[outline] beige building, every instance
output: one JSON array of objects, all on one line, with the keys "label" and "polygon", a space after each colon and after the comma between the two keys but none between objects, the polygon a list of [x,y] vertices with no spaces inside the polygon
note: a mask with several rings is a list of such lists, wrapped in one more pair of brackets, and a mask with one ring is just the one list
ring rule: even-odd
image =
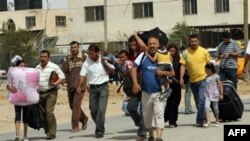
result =
[{"label": "beige building", "polygon": [[[143,31],[151,29],[158,26],[164,31],[169,34],[176,23],[185,21],[189,26],[193,26],[201,30],[201,27],[216,27],[217,31],[221,27],[227,28],[231,25],[240,25],[235,28],[242,28],[243,20],[243,0],[107,0],[107,19],[108,41],[119,41],[126,40],[128,36],[134,33],[134,31]],[[72,21],[70,24],[70,40],[74,39],[83,42],[81,43],[100,42],[104,42],[104,0],[69,0],[69,11]]]},{"label": "beige building", "polygon": [[[202,37],[209,36],[210,32],[220,32],[225,29],[228,30],[242,33],[243,17],[243,0],[107,0],[107,38],[109,42],[125,42],[130,35],[137,31],[143,31],[158,27],[168,34],[172,32],[171,29],[175,26],[177,22],[185,22],[190,26],[194,27],[200,31]],[[58,37],[56,45],[60,47],[67,47],[69,42],[73,40],[76,40],[83,44],[87,44],[95,42],[104,42],[104,0],[57,0],[59,2],[52,5],[52,2],[56,0],[41,0],[43,5],[40,9],[12,10],[0,12],[0,23],[11,20],[15,23],[16,27],[31,30],[38,30],[45,31],[47,36]],[[59,9],[53,7],[63,2],[68,6]],[[11,0],[14,1],[21,1],[19,0]]]},{"label": "beige building", "polygon": [[[56,0],[29,0],[30,1],[24,0],[0,0],[0,25],[5,24],[5,29],[10,30],[24,29],[33,32],[35,32],[34,36],[34,40],[41,42],[37,45],[45,48],[50,45],[50,42],[52,42],[52,46],[54,46],[54,43],[60,44],[58,37],[63,37],[67,35],[68,37],[69,33],[69,28],[67,24],[67,18],[69,17],[68,12],[68,7],[61,7],[56,5]],[[67,0],[57,0],[59,2],[65,1],[68,5]]]}]

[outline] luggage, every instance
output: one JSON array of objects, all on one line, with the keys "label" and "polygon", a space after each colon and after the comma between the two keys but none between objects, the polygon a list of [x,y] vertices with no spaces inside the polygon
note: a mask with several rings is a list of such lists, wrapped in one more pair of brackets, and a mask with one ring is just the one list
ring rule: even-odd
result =
[{"label": "luggage", "polygon": [[141,34],[139,34],[139,37],[143,40],[145,44],[147,44],[148,38],[153,35],[154,36],[155,36],[159,38],[160,45],[163,46],[167,46],[168,42],[168,39],[166,33],[165,33],[160,29],[157,27],[151,30],[147,31],[146,31]]},{"label": "luggage", "polygon": [[219,116],[222,121],[231,120],[236,120],[241,118],[243,113],[244,108],[243,104],[234,87],[232,82],[228,80],[224,81],[222,81],[223,89],[224,99],[220,101],[219,102]]}]

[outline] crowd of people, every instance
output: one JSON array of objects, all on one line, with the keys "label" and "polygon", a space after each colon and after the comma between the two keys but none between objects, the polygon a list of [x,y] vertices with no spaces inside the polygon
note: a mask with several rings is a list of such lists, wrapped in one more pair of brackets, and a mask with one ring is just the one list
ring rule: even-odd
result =
[{"label": "crowd of people", "polygon": [[[109,96],[108,85],[114,75],[122,81],[124,88],[130,87],[129,90],[123,89],[126,94],[127,109],[131,118],[136,126],[138,127],[136,140],[144,140],[148,137],[148,141],[163,141],[162,135],[165,126],[165,122],[169,122],[169,128],[176,128],[178,119],[178,109],[181,99],[181,89],[185,86],[185,114],[191,114],[195,113],[192,108],[190,98],[192,92],[197,110],[197,115],[195,123],[197,127],[209,127],[211,123],[209,115],[210,105],[212,102],[216,118],[216,126],[219,126],[219,114],[218,101],[223,98],[223,88],[221,84],[221,80],[230,79],[233,83],[235,88],[237,88],[237,78],[236,74],[237,66],[237,58],[241,53],[239,48],[234,41],[230,40],[230,33],[223,34],[223,42],[219,44],[217,55],[221,62],[218,76],[214,64],[210,63],[210,56],[207,50],[199,45],[199,36],[195,34],[190,35],[189,40],[189,46],[181,53],[179,47],[172,43],[168,45],[160,43],[159,37],[153,35],[149,37],[146,43],[138,36],[138,33],[134,33],[128,40],[129,49],[117,52],[115,58],[106,48],[102,53],[99,47],[95,44],[91,44],[88,49],[88,56],[81,53],[78,41],[73,41],[69,44],[70,48],[70,54],[65,58],[61,68],[50,61],[50,53],[47,49],[40,52],[40,62],[36,67],[40,74],[39,85],[38,91],[40,96],[39,105],[42,114],[45,132],[47,140],[55,139],[57,128],[56,118],[54,114],[58,91],[58,85],[62,83],[66,79],[69,105],[72,112],[71,121],[72,133],[87,129],[88,118],[81,107],[82,101],[85,93],[89,92],[89,103],[90,115],[96,126],[94,133],[96,138],[103,138],[105,134],[105,117]],[[15,112],[16,136],[15,141],[19,141],[20,137],[19,131],[21,119],[21,110],[23,108],[24,140],[28,141],[27,131],[28,123],[27,118],[28,106],[24,107],[15,105]],[[58,76],[57,80],[51,83],[50,76],[52,71],[55,71]],[[25,66],[24,61],[18,59],[16,66]],[[16,92],[18,88],[7,86],[8,91]]]}]

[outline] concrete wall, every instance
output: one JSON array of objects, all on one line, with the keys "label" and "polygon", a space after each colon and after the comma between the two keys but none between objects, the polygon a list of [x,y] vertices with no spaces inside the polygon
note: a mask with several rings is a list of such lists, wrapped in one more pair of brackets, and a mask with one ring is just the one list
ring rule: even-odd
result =
[{"label": "concrete wall", "polygon": [[[147,0],[153,2],[153,18],[148,18],[134,19],[133,16],[132,4],[136,2],[148,2],[145,0],[107,0],[108,4],[107,10],[108,16],[107,15],[108,23],[108,41],[125,41],[135,31],[143,31],[151,29],[158,26],[159,27],[168,34],[172,32],[171,30],[177,22],[181,22],[185,21],[189,26],[208,25],[243,24],[243,0],[230,0],[230,12],[224,13],[215,13],[214,8],[214,0],[197,0],[198,9],[197,10],[198,13],[194,15],[183,15],[182,0],[171,0],[167,1],[163,0]],[[30,30],[46,29],[46,33],[50,36],[58,35],[59,37],[57,44],[62,45],[67,45],[71,40],[76,40],[82,43],[99,42],[104,41],[104,21],[90,22],[85,22],[85,15],[84,6],[93,6],[104,5],[104,0],[49,0],[47,4],[47,0],[43,0],[43,9],[25,10],[16,11],[0,12],[0,24],[6,21],[10,18],[15,22],[17,28],[26,28],[25,23],[25,16],[36,16],[36,26]],[[55,16],[62,16],[62,15],[66,16],[67,27],[55,27]],[[50,9],[46,10],[49,4]],[[250,9],[249,14],[250,16]]]},{"label": "concrete wall", "polygon": [[[207,25],[234,24],[243,24],[243,1],[237,0],[230,0],[230,12],[224,13],[215,13],[214,6],[214,0],[197,0],[197,14],[193,15],[183,15],[182,0],[172,1],[159,1],[153,0],[153,10],[154,14],[153,18],[133,19],[132,7],[132,3],[137,2],[148,2],[144,0],[108,0],[108,18],[108,37],[109,41],[125,40],[135,31],[143,31],[151,29],[158,26],[164,31],[169,34],[176,23],[185,21],[189,26]],[[104,21],[90,22],[85,22],[84,13],[84,6],[95,6],[104,4],[104,0],[69,0],[69,5],[70,17],[72,20],[70,27],[70,36],[67,41],[73,40],[77,40],[81,42],[97,42],[104,41]]]}]

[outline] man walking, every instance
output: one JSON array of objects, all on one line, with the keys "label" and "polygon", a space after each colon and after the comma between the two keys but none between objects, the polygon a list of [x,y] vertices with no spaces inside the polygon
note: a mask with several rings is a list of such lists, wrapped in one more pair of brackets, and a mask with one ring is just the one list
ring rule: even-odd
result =
[{"label": "man walking", "polygon": [[[156,129],[157,135],[156,141],[163,141],[162,137],[162,133],[164,128],[164,111],[166,104],[166,98],[160,98],[160,86],[157,74],[162,76],[166,76],[170,77],[174,76],[174,72],[173,69],[170,71],[161,71],[157,68],[157,64],[154,62],[150,61],[150,60],[146,55],[145,57],[143,52],[135,59],[134,66],[131,70],[131,75],[133,83],[133,89],[134,93],[139,93],[137,92],[142,91],[142,108],[145,125],[149,132],[149,137],[148,141],[155,141],[154,134],[154,128]],[[150,38],[149,36],[147,47],[144,46],[146,46],[143,41],[139,38],[137,38],[137,41],[140,46],[144,48],[148,48],[147,53],[150,55],[154,56],[160,45],[158,37],[152,36]],[[137,68],[140,66],[142,73],[142,88],[139,84],[137,78]]]},{"label": "man walking", "polygon": [[186,67],[189,74],[190,87],[194,96],[195,102],[197,109],[196,127],[203,127],[203,123],[205,112],[205,95],[204,95],[206,83],[205,81],[206,75],[205,70],[205,66],[210,60],[210,56],[207,50],[199,45],[199,39],[198,35],[194,34],[193,34],[189,36],[190,47],[189,47],[185,50],[184,51],[182,57],[180,61],[181,65],[180,76],[180,84],[184,86],[184,81],[183,79]]},{"label": "man walking", "polygon": [[89,94],[89,108],[91,112],[91,116],[96,125],[95,134],[97,139],[98,138],[103,138],[105,131],[105,117],[108,99],[108,95],[109,93],[108,88],[109,76],[106,70],[105,69],[101,59],[100,51],[98,46],[94,44],[91,44],[88,49],[88,56],[89,56],[82,66],[80,73],[80,76],[76,91],[77,94],[80,94],[82,90],[82,85],[87,81],[90,87]]},{"label": "man walking", "polygon": [[237,46],[236,42],[230,39],[230,37],[231,37],[229,32],[225,32],[223,35],[223,42],[220,43],[217,49],[217,58],[220,59],[221,59],[219,73],[221,81],[222,80],[227,80],[227,79],[232,81],[234,85],[235,89],[237,89],[237,66],[238,68],[237,61],[237,57],[240,56],[241,52],[241,49]]},{"label": "man walking", "polygon": [[[36,67],[38,70],[40,74],[39,85],[39,92],[40,96],[39,105],[44,121],[44,126],[45,132],[47,135],[46,139],[49,140],[56,138],[56,132],[57,128],[56,119],[54,113],[55,105],[56,105],[58,89],[57,87],[65,78],[64,74],[58,66],[50,61],[50,53],[48,50],[44,50],[40,52],[40,63]],[[53,71],[58,75],[59,79],[54,82],[50,80],[51,75]]]},{"label": "man walking", "polygon": [[83,123],[82,124],[82,128],[84,131],[87,127],[87,124],[88,118],[83,111],[81,107],[82,102],[86,88],[86,83],[84,83],[79,94],[76,93],[76,88],[79,78],[81,67],[83,63],[86,59],[86,56],[82,54],[79,47],[79,43],[77,41],[73,41],[69,44],[70,46],[70,50],[71,54],[66,57],[62,65],[62,70],[66,76],[67,84],[68,97],[69,105],[72,111],[71,123],[72,127],[72,132],[79,132],[80,130],[79,126],[79,122]]}]

